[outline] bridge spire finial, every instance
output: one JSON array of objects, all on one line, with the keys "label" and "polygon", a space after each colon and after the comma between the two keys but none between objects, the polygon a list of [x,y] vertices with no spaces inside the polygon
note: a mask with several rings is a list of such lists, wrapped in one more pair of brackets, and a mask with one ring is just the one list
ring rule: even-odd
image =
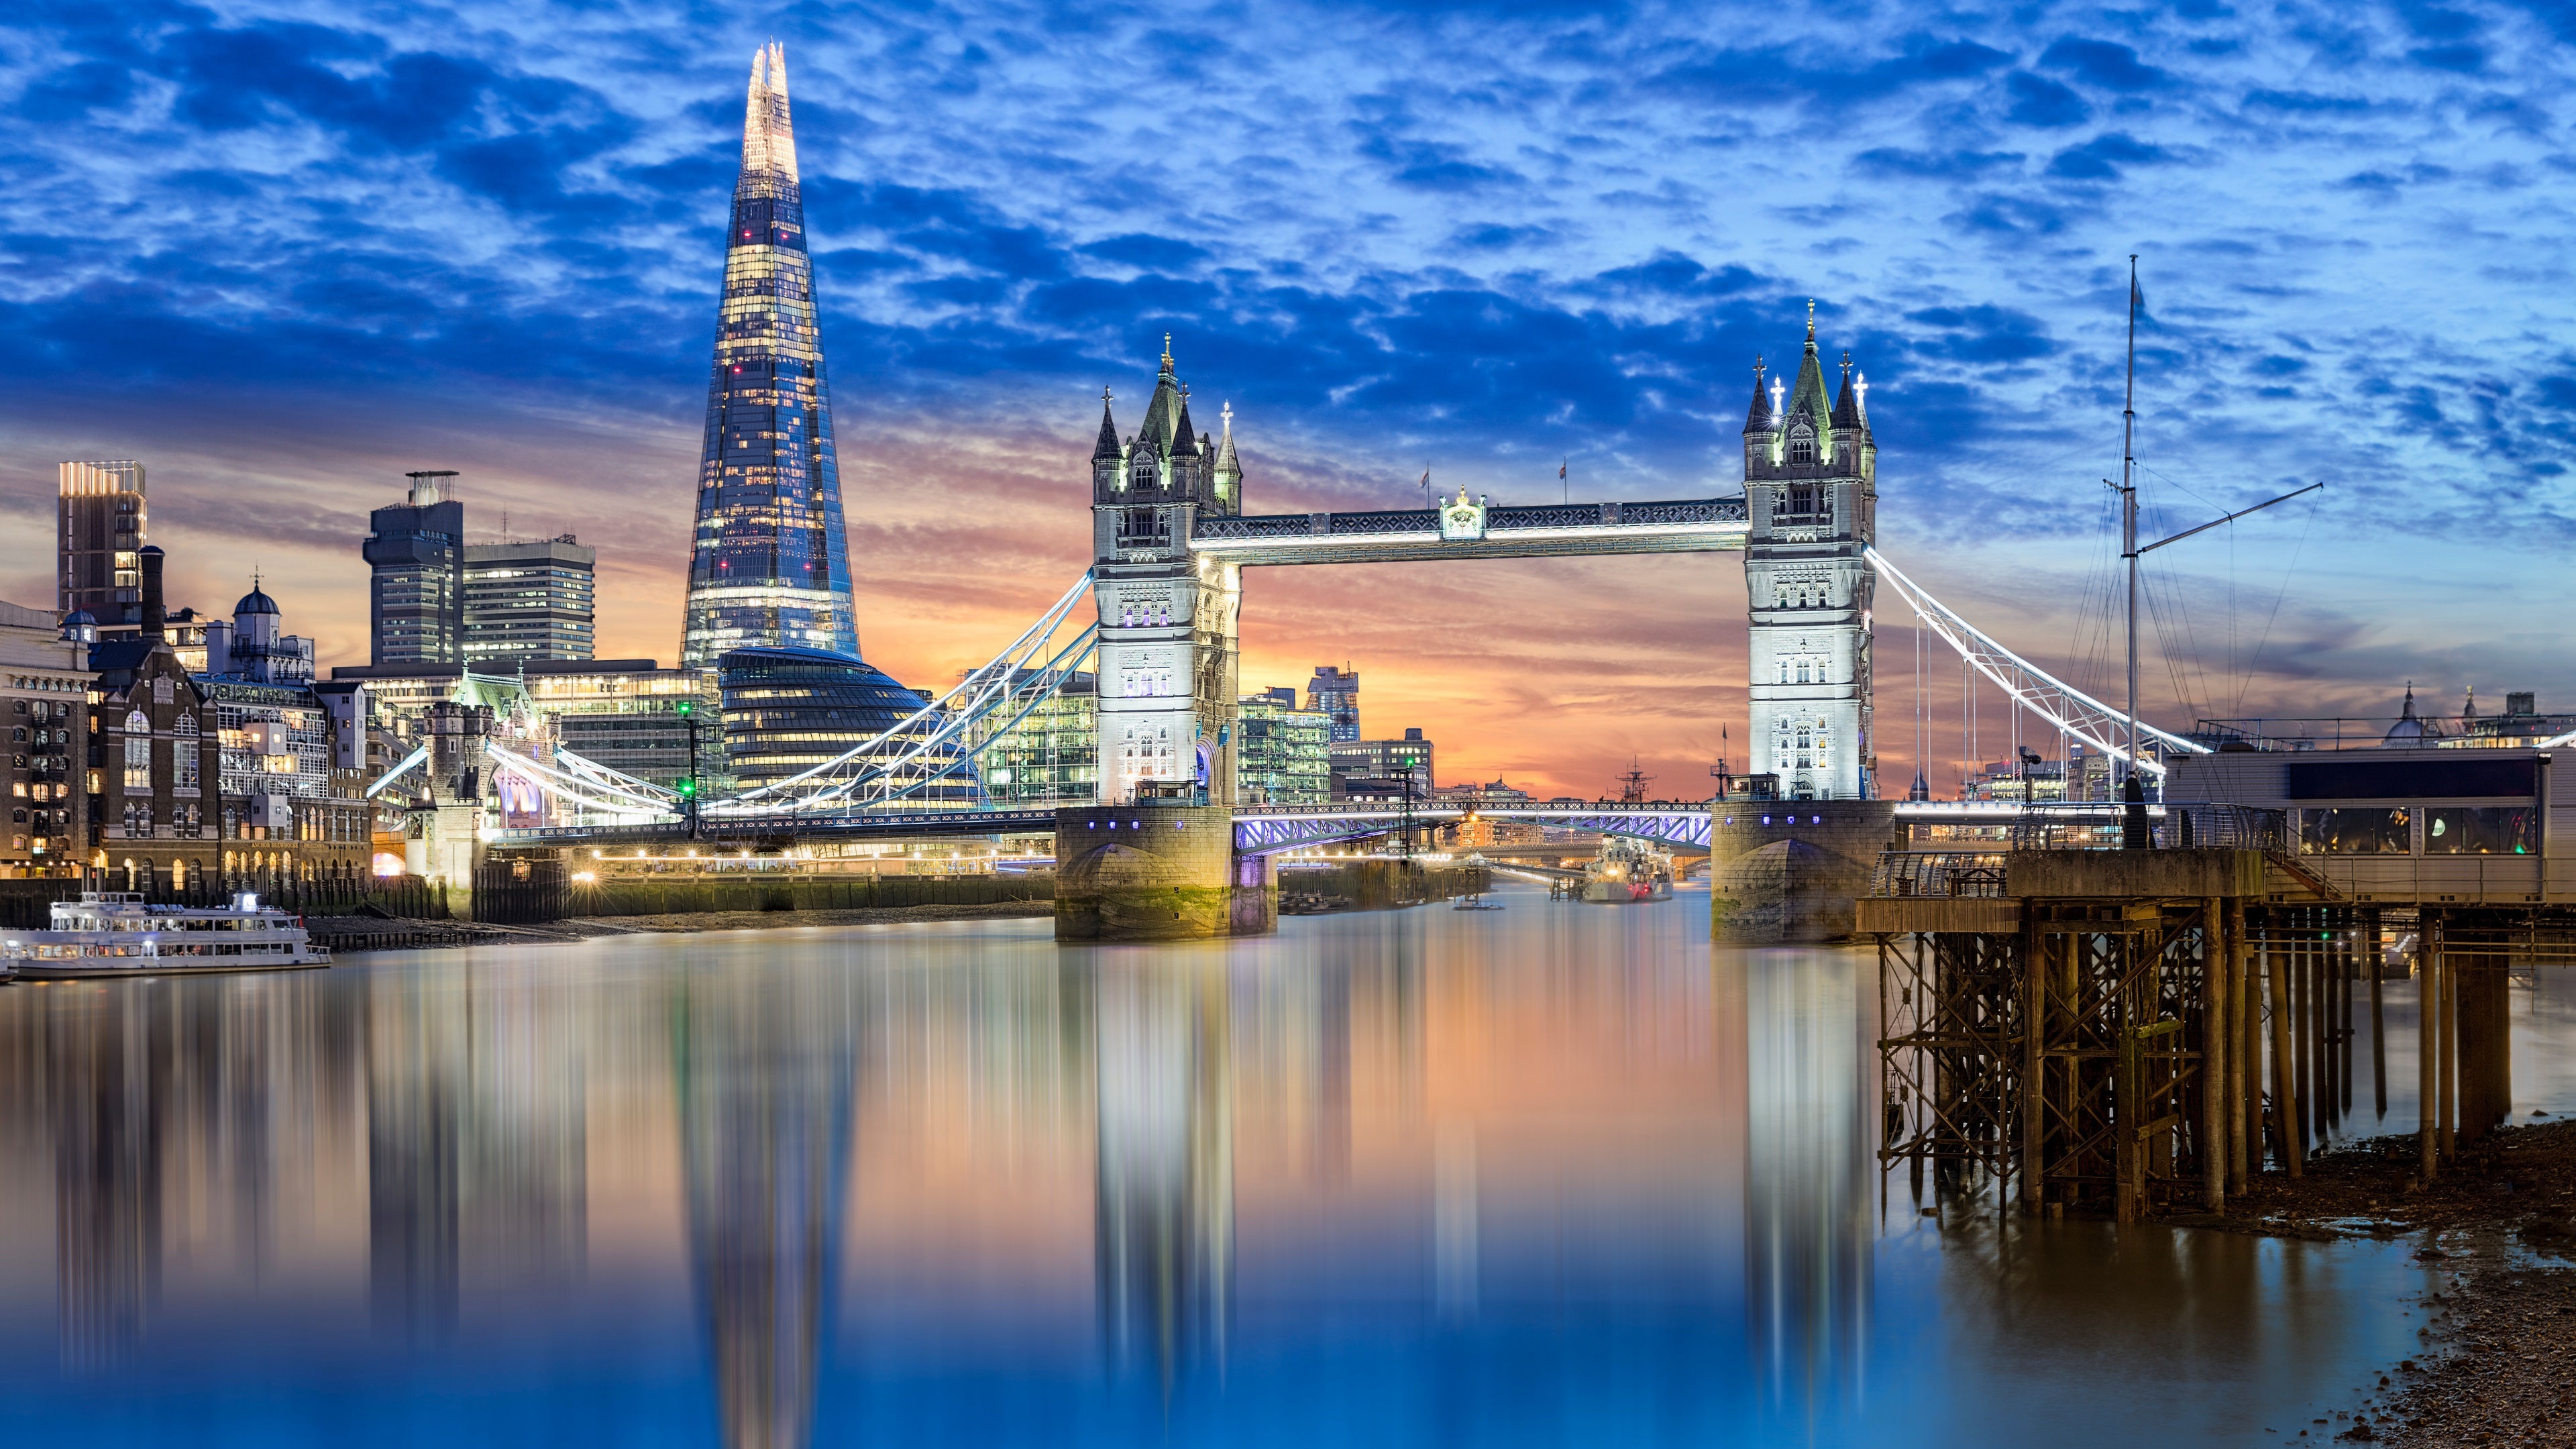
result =
[{"label": "bridge spire finial", "polygon": [[1811,350],[1815,340],[1815,302],[1814,298],[1808,298],[1807,305],[1806,341]]}]

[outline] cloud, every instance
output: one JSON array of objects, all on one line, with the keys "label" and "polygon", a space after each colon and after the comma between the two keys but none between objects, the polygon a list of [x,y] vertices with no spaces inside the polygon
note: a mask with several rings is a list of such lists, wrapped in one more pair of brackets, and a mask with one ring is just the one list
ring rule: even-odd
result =
[{"label": "cloud", "polygon": [[2112,42],[2066,36],[2051,44],[2040,60],[2042,67],[2067,71],[2094,88],[2123,93],[2136,93],[2161,88],[2171,79],[2163,69],[2142,62],[2133,48]]},{"label": "cloud", "polygon": [[[2340,498],[2407,501],[2410,595],[2383,660],[2482,628],[2485,604],[2442,580],[2502,578],[2545,598],[2576,401],[2548,175],[2567,166],[2548,108],[2553,11],[2503,5],[2259,13],[2209,3],[2128,19],[2060,2],[1910,21],[1803,3],[1677,11],[1544,5],[1058,11],[1016,0],[784,21],[853,524],[885,563],[867,608],[906,623],[879,636],[924,679],[954,672],[1032,578],[1081,561],[1080,467],[1104,383],[1135,398],[1168,331],[1199,394],[1233,401],[1264,507],[1385,505],[1431,465],[1482,490],[1552,496],[1557,458],[1601,496],[1680,497],[1726,488],[1753,355],[1794,355],[1806,296],[1873,379],[1891,553],[1961,578],[2027,572],[2086,542],[2089,513],[2050,502],[2074,458],[2116,448],[2125,256],[2143,252],[2156,308],[2141,346],[2141,427],[2167,473],[2229,487],[2332,473]],[[311,501],[278,535],[322,613],[362,616],[362,571],[331,541],[404,464],[464,457],[521,518],[556,513],[601,539],[636,590],[603,626],[613,652],[669,656],[668,561],[683,548],[747,55],[769,32],[748,21],[632,8],[408,10],[30,0],[0,22],[0,331],[1,514],[42,526],[52,457],[137,450],[168,458],[171,541],[240,537],[243,494]],[[951,619],[910,592],[986,530],[1012,562],[986,613]],[[1529,610],[1578,618],[1605,577],[1574,568],[1527,575]],[[2318,519],[2355,558],[2382,551],[2376,503]],[[1595,661],[1577,697],[1660,664],[1644,649]],[[1430,652],[1388,637],[1384,667],[1460,684]],[[1291,645],[1327,638],[1337,590],[1323,587]],[[2377,618],[2381,588],[2301,581]],[[1536,658],[1581,657],[1581,629],[1529,644]],[[21,561],[9,597],[39,598],[47,580]],[[2390,204],[2436,186],[2440,207]]]},{"label": "cloud", "polygon": [[2060,129],[2084,124],[2091,117],[2091,106],[2073,91],[2058,83],[2025,71],[2007,76],[2006,88],[2012,102],[2006,118],[2016,124],[2047,129]]}]

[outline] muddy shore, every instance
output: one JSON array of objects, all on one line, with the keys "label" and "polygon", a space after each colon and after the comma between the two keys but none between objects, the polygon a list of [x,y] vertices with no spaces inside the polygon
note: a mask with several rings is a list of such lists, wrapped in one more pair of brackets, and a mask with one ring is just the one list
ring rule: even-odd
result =
[{"label": "muddy shore", "polygon": [[2437,1268],[2441,1285],[2421,1300],[2429,1318],[2419,1353],[2386,1369],[2368,1398],[2308,1427],[2315,1438],[2409,1446],[2576,1445],[2576,1119],[2506,1128],[2460,1149],[2457,1161],[2428,1185],[2419,1181],[2416,1137],[2369,1138],[2310,1158],[2302,1179],[2267,1173],[2221,1217],[2181,1216],[2173,1221],[2225,1230],[2311,1238],[2415,1238],[2416,1257]]}]

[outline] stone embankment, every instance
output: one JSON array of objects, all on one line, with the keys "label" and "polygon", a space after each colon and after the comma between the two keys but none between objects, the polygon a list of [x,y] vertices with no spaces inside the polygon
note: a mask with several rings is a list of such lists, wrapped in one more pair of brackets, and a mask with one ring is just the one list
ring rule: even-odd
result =
[{"label": "stone embankment", "polygon": [[565,919],[534,925],[501,925],[470,921],[365,917],[310,917],[306,923],[315,940],[341,954],[463,946],[558,943],[608,936],[1051,916],[1054,907],[1049,899],[791,911],[727,911]]}]

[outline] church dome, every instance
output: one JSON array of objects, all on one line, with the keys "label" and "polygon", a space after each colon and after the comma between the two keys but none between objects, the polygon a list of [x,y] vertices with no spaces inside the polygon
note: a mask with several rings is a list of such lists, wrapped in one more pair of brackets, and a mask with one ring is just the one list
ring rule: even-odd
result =
[{"label": "church dome", "polygon": [[76,609],[62,620],[62,627],[68,628],[85,626],[94,627],[100,622],[86,610]]},{"label": "church dome", "polygon": [[2401,717],[2383,736],[2383,747],[2400,747],[2426,744],[2430,737],[2423,721],[2417,715],[2410,685],[2406,693]]},{"label": "church dome", "polygon": [[233,611],[237,618],[244,615],[264,615],[275,616],[281,613],[275,601],[256,585],[254,589],[237,602]]}]

